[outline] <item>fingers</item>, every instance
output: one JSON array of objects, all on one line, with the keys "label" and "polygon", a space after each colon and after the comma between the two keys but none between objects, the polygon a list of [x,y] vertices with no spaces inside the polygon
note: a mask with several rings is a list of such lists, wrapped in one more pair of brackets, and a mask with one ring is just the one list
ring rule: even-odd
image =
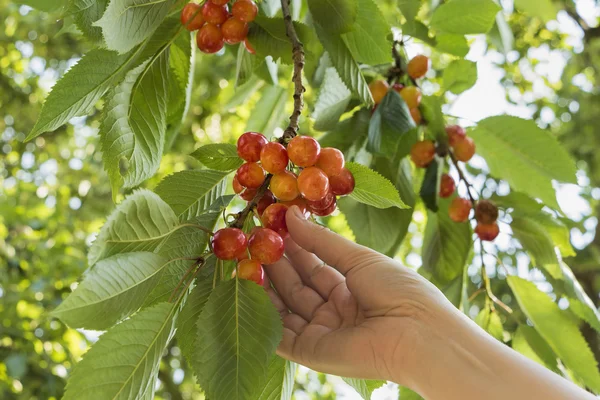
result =
[{"label": "fingers", "polygon": [[286,255],[289,260],[299,274],[304,283],[312,288],[327,302],[333,290],[340,285],[344,285],[345,279],[341,273],[327,265],[315,255],[308,252],[294,242],[292,238],[289,237],[285,239]]},{"label": "fingers", "polygon": [[369,256],[377,257],[379,254],[344,238],[321,226],[315,224],[305,219],[298,207],[292,206],[286,215],[287,227],[292,238],[298,245],[310,253],[314,253],[319,258],[346,276],[352,269],[360,264],[359,261]]},{"label": "fingers", "polygon": [[270,280],[273,282],[279,296],[290,310],[294,313],[299,315],[303,318],[308,321],[312,320],[315,311],[324,304],[323,298],[311,288],[305,285],[297,272],[287,259],[284,257],[276,263],[271,265],[265,265],[264,267]]}]

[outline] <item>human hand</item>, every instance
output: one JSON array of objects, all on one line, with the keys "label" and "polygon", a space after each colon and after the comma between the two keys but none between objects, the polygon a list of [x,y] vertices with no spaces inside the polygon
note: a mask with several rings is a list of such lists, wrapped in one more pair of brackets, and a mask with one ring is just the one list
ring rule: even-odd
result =
[{"label": "human hand", "polygon": [[417,358],[429,323],[452,306],[437,288],[415,272],[379,253],[350,241],[320,226],[307,221],[297,207],[292,207],[287,214],[287,224],[290,235],[286,240],[286,256],[275,264],[264,267],[275,290],[268,285],[268,293],[283,318],[284,334],[277,354],[316,370],[343,376],[371,379],[385,379],[403,383]]}]

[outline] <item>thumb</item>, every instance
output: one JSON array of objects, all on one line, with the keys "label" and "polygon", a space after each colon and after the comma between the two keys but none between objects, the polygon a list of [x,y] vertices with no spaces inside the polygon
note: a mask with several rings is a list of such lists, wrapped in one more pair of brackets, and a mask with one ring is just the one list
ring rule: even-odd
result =
[{"label": "thumb", "polygon": [[324,262],[340,271],[344,275],[346,275],[366,257],[380,256],[372,250],[348,240],[324,227],[313,223],[307,220],[305,216],[297,206],[292,206],[288,211],[286,215],[286,221],[288,230],[293,240],[301,247],[307,251],[314,254]]}]

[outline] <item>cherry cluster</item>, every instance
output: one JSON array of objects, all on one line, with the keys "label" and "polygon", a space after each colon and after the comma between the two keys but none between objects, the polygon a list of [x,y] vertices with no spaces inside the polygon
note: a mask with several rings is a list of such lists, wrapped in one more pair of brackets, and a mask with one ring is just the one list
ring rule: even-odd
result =
[{"label": "cherry cluster", "polygon": [[[288,208],[296,204],[305,215],[311,213],[318,216],[327,216],[332,214],[337,206],[337,196],[349,195],[354,190],[355,182],[353,175],[345,166],[344,154],[336,148],[322,148],[314,138],[306,136],[296,136],[288,143],[287,148],[279,142],[269,142],[265,136],[256,132],[245,132],[237,142],[237,153],[245,162],[237,171],[233,181],[233,190],[243,199],[256,205],[255,210],[262,223],[262,227],[256,227],[250,233],[249,238],[238,228],[225,228],[215,233],[212,242],[213,251],[217,258],[224,260],[239,260],[237,271],[241,279],[249,279],[261,285],[264,280],[263,264],[273,264],[283,256],[284,248],[283,238],[287,236],[288,232],[285,218]],[[268,188],[264,187],[268,178]]]},{"label": "cherry cluster", "polygon": [[[379,105],[390,89],[399,93],[408,107],[415,124],[419,125],[422,121],[422,115],[419,108],[422,98],[422,93],[419,87],[415,85],[405,85],[401,83],[394,83],[390,88],[390,84],[384,80],[374,80],[369,86],[373,98],[376,106],[375,107]],[[422,55],[418,55],[409,61],[407,68],[407,75],[411,78],[413,84],[416,79],[424,77],[428,71],[430,62],[428,57]]]},{"label": "cherry cluster", "polygon": [[[449,218],[458,223],[466,222],[469,218],[471,211],[474,206],[477,225],[475,231],[481,240],[492,241],[499,235],[499,228],[497,223],[498,213],[498,207],[490,201],[484,200],[476,201],[458,197],[451,202],[449,209]],[[474,141],[468,136],[463,128],[457,125],[446,126],[446,132],[448,136],[448,144],[450,145],[451,157],[458,161],[467,162],[474,156],[476,149]],[[411,159],[417,167],[426,168],[434,159],[438,149],[432,140],[425,140],[414,143],[410,155]],[[455,193],[456,184],[453,178],[447,174],[442,174],[439,194],[440,198],[449,198]]]},{"label": "cherry cluster", "polygon": [[235,44],[243,41],[247,49],[250,53],[254,53],[254,50],[248,41],[247,36],[249,29],[249,23],[255,20],[258,13],[258,6],[251,0],[236,0],[229,11],[228,4],[229,0],[207,0],[202,6],[195,3],[188,3],[183,9],[181,15],[181,23],[190,31],[198,31],[196,38],[197,45],[200,50],[206,53],[215,53],[222,49],[225,43],[230,44]]}]

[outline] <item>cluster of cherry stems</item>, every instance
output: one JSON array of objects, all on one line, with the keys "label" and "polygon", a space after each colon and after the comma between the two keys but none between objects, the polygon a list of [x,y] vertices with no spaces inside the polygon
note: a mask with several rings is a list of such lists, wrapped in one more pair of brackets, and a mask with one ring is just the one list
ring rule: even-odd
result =
[{"label": "cluster of cherry stems", "polygon": [[236,0],[231,7],[231,13],[228,7],[229,0],[207,0],[202,6],[195,3],[188,3],[183,9],[181,15],[181,23],[190,31],[197,31],[196,40],[198,48],[204,53],[215,53],[221,50],[225,44],[236,44],[243,41],[247,50],[254,55],[254,50],[247,38],[250,23],[255,19],[258,13],[258,6],[251,0]]},{"label": "cluster of cherry stems", "polygon": [[[345,166],[344,154],[336,148],[322,148],[314,138],[306,136],[295,136],[286,147],[278,142],[270,142],[262,134],[254,132],[245,132],[237,142],[237,153],[245,162],[237,171],[233,181],[233,189],[243,200],[256,203],[255,212],[263,227],[254,227],[248,237],[242,230],[232,227],[221,229],[214,234],[211,244],[213,252],[218,259],[239,261],[235,272],[239,278],[251,280],[262,286],[264,279],[264,272],[262,265],[275,263],[283,256],[284,250],[283,238],[288,235],[286,220],[286,213],[290,206],[297,206],[304,215],[311,213],[318,216],[327,216],[332,214],[337,206],[336,196],[349,195],[354,189],[355,183],[353,175]],[[261,193],[266,179],[270,179],[268,188]]]},{"label": "cluster of cherry stems", "polygon": [[[468,220],[472,209],[475,208],[475,218],[477,222],[475,232],[482,241],[494,241],[499,234],[499,227],[497,223],[498,215],[498,208],[493,202],[486,200],[475,201],[473,198],[469,199],[455,197],[448,208],[449,217],[455,222],[462,223]],[[398,92],[410,110],[411,116],[417,125],[422,122],[422,115],[419,109],[422,98],[422,94],[418,86],[414,85],[405,86],[399,83],[390,86],[386,80],[375,80],[369,86],[377,107],[390,89]],[[453,161],[469,162],[474,155],[476,150],[475,142],[468,136],[463,128],[457,125],[446,126],[446,132],[448,136],[449,151]],[[417,167],[426,168],[434,159],[436,154],[440,153],[440,149],[433,140],[423,140],[414,144],[410,153],[411,160]],[[423,55],[419,55],[410,60],[407,66],[406,72],[413,82],[425,76],[429,68],[429,59]],[[453,178],[447,174],[442,174],[439,195],[442,199],[451,197],[456,192],[456,184]],[[470,190],[469,183],[465,180],[468,190]]]}]

